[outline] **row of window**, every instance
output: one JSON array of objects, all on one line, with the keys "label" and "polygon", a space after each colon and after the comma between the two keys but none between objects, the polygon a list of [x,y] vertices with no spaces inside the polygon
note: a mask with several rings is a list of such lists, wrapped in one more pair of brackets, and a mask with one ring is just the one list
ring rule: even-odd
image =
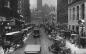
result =
[{"label": "row of window", "polygon": [[79,33],[79,26],[71,25],[69,25],[69,30],[75,31],[75,32]]},{"label": "row of window", "polygon": [[83,0],[68,0],[68,4],[69,4],[76,1],[76,2],[81,1]]},{"label": "row of window", "polygon": [[70,15],[70,17],[69,18],[73,20],[79,20],[79,17],[80,13],[79,15],[80,11],[79,10],[81,10],[81,15],[82,19],[84,19],[85,12],[84,14],[85,9],[85,5],[83,3],[81,6],[81,9],[80,8],[80,6],[77,6],[69,9]]}]

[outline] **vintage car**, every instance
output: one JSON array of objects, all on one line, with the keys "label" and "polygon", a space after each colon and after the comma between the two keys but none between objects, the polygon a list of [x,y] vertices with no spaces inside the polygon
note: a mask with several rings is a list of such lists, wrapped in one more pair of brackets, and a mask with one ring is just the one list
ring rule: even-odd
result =
[{"label": "vintage car", "polygon": [[83,46],[81,47],[86,48],[86,37],[80,37],[79,42],[80,42],[80,46]]},{"label": "vintage car", "polygon": [[15,45],[15,48],[18,48],[23,46],[24,42],[23,43],[24,38],[23,34],[24,36],[23,32],[19,31],[15,31],[15,32],[6,33],[5,35],[6,39],[6,41],[9,41],[12,46]]},{"label": "vintage car", "polygon": [[73,44],[77,43],[79,37],[78,34],[71,34],[71,38],[70,39],[72,44],[73,42]]}]

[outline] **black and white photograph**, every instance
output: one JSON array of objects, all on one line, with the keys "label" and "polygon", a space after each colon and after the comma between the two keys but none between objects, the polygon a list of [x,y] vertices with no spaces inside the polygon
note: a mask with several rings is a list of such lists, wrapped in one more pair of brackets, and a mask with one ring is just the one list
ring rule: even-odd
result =
[{"label": "black and white photograph", "polygon": [[0,0],[0,54],[86,54],[86,0]]}]

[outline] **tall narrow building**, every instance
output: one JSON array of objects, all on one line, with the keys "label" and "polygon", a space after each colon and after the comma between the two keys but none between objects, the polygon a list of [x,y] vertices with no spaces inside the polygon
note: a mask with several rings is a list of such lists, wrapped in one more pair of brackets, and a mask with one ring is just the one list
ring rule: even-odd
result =
[{"label": "tall narrow building", "polygon": [[19,0],[19,5],[18,9],[20,9],[18,11],[22,16],[26,23],[30,22],[31,21],[30,14],[31,16],[30,9],[30,0]]},{"label": "tall narrow building", "polygon": [[41,10],[42,8],[42,0],[37,0],[37,9]]},{"label": "tall narrow building", "polygon": [[38,19],[37,22],[38,20],[40,24],[42,21],[42,15],[43,17],[42,10],[42,0],[37,0],[37,15],[36,19]]}]

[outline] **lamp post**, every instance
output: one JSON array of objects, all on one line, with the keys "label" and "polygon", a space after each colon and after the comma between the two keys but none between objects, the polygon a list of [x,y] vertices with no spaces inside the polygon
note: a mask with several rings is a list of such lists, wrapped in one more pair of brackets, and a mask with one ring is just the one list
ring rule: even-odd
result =
[{"label": "lamp post", "polygon": [[85,40],[84,34],[83,33],[85,21],[83,20],[79,20],[78,23],[80,26],[81,27],[81,31],[79,32],[81,32],[81,36],[79,38],[79,47],[81,44],[83,48],[84,46],[84,41],[83,43],[82,39]]},{"label": "lamp post", "polygon": [[83,33],[84,25],[85,21],[83,20],[79,20],[78,23],[82,29],[81,30],[81,35],[83,38]]},{"label": "lamp post", "polygon": [[82,28],[82,30],[81,33],[82,31],[81,35],[83,38],[83,31],[84,27],[82,22],[82,27],[81,25]]}]

